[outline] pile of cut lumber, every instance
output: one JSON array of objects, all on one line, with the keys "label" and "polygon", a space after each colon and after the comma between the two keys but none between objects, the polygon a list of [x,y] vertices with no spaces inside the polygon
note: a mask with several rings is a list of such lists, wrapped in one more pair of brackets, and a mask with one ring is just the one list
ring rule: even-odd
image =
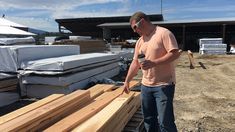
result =
[{"label": "pile of cut lumber", "polygon": [[[140,92],[131,92],[128,94],[122,93],[123,89],[121,87],[117,87],[113,85],[103,84],[98,84],[86,90],[78,90],[67,95],[61,94],[54,94],[36,102],[22,108],[0,117],[0,131],[44,131],[49,132],[68,131],[89,132],[98,131],[103,132],[118,131],[122,131],[125,126],[130,119],[140,106]],[[140,84],[138,81],[132,81],[129,86],[132,88]]]},{"label": "pile of cut lumber", "polygon": [[80,53],[88,53],[99,52],[103,52],[108,50],[106,46],[106,42],[104,40],[94,39],[89,39],[85,40],[65,40],[58,42],[53,43],[53,45],[79,45],[80,47]]}]

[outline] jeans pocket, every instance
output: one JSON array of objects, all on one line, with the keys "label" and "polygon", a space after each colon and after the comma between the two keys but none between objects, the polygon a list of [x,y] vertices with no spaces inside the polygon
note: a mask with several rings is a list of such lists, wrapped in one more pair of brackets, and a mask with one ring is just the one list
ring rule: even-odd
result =
[{"label": "jeans pocket", "polygon": [[163,85],[165,86],[161,87],[161,90],[165,95],[166,96],[169,98],[169,97],[173,99],[175,90],[175,85],[173,84],[169,84],[171,85]]}]

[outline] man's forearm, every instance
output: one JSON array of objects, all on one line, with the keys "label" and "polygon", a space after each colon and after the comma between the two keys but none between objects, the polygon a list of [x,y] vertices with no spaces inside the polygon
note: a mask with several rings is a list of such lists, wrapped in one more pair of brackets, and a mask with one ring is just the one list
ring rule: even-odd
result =
[{"label": "man's forearm", "polygon": [[181,52],[177,49],[174,50],[168,53],[164,56],[158,59],[153,61],[156,65],[166,64],[171,62],[175,60],[180,56]]},{"label": "man's forearm", "polygon": [[126,83],[129,83],[132,79],[137,73],[139,69],[140,66],[139,65],[137,61],[135,60],[133,60],[129,68],[128,73],[125,80]]}]

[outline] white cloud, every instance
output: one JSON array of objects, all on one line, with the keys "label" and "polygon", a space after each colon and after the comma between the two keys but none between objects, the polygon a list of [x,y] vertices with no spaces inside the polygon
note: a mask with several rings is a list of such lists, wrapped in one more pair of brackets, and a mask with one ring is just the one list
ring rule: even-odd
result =
[{"label": "white cloud", "polygon": [[57,23],[53,20],[52,22],[51,19],[43,18],[34,18],[30,17],[32,18],[15,17],[9,17],[8,19],[14,22],[27,26],[33,28],[47,31],[51,31],[55,32],[58,31]]},{"label": "white cloud", "polygon": [[61,10],[65,10],[80,6],[85,5],[97,4],[101,4],[113,2],[123,2],[127,0],[68,0],[32,0],[1,0],[0,3],[0,7],[3,9],[7,9],[11,8],[20,9],[24,8],[29,9],[40,9],[53,10],[57,9]]},{"label": "white cloud", "polygon": [[58,30],[58,26],[56,22],[55,23],[55,19],[60,18],[66,18],[87,17],[110,16],[110,14],[124,15],[127,9],[122,9],[115,11],[109,11],[105,10],[105,9],[98,12],[94,11],[84,12],[76,10],[77,9],[81,6],[87,5],[98,4],[103,4],[113,2],[122,3],[124,6],[127,1],[129,0],[1,0],[0,3],[0,9],[4,12],[16,12],[15,14],[11,14],[9,17],[7,13],[6,14],[6,18],[10,18],[9,19],[19,23],[30,27],[37,28],[48,31],[56,31]]},{"label": "white cloud", "polygon": [[[141,10],[147,13],[160,13],[160,0],[155,1],[155,0],[144,1],[138,0],[0,0],[0,13],[5,14],[7,18],[17,23],[22,24],[27,26],[44,30],[49,31],[58,31],[58,25],[55,21],[55,19],[66,18],[89,17],[95,17],[131,15],[134,11]],[[222,2],[222,0],[205,0],[198,3],[198,0],[194,0],[188,1],[184,0],[180,1],[174,0],[163,0],[163,15],[165,20],[174,19],[188,18],[193,17],[194,14],[204,14],[207,12],[213,14],[213,12],[222,12],[226,11],[225,16],[234,16],[233,12],[235,11],[235,5],[226,3],[229,1]],[[85,5],[94,7],[94,5],[100,5],[102,6],[110,3],[114,3],[117,5],[121,4],[121,6],[116,6],[119,8],[112,9],[106,8],[102,8],[98,10],[90,8],[86,11],[78,9],[83,8]],[[221,4],[217,4],[221,2]]]}]

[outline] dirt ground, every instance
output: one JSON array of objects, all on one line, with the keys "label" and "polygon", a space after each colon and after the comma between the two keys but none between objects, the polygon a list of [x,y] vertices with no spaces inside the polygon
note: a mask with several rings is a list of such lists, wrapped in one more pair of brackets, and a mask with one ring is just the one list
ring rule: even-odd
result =
[{"label": "dirt ground", "polygon": [[174,102],[175,117],[178,130],[181,132],[235,132],[235,55],[200,55],[194,52],[195,65],[195,69],[190,69],[189,64],[189,60],[186,52],[181,54],[181,56],[178,60],[176,71],[176,75],[177,81]]}]

